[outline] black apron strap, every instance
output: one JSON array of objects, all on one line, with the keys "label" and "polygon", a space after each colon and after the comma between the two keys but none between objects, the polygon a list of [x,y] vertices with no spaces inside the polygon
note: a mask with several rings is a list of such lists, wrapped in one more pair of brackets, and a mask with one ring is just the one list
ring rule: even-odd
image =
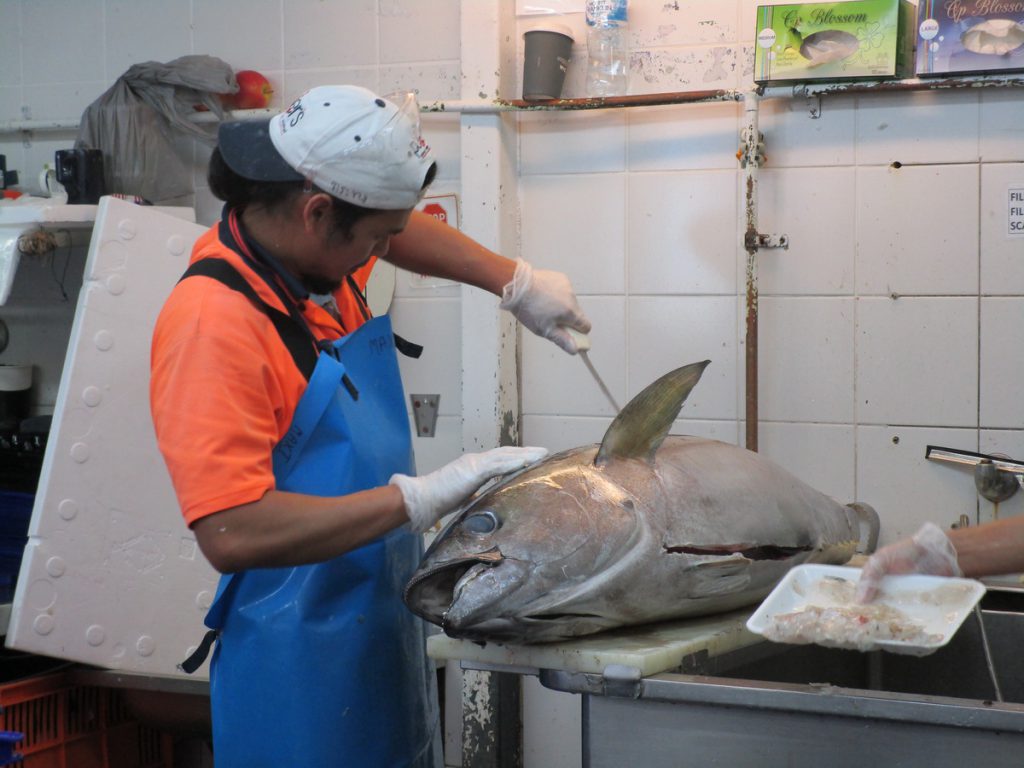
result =
[{"label": "black apron strap", "polygon": [[219,631],[212,629],[206,632],[200,644],[192,654],[177,666],[178,669],[187,674],[193,674],[206,660],[210,652],[211,647],[219,635]]},{"label": "black apron strap", "polygon": [[308,382],[316,365],[318,354],[308,328],[304,325],[300,326],[292,316],[266,304],[240,273],[228,262],[220,258],[210,257],[195,261],[186,271],[180,280],[199,275],[212,278],[245,296],[270,319],[298,368]]}]

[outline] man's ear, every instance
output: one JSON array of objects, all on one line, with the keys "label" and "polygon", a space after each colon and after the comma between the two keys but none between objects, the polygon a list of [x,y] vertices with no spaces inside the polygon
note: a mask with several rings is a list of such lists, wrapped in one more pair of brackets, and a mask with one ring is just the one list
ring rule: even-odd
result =
[{"label": "man's ear", "polygon": [[332,198],[327,193],[317,192],[311,195],[304,196],[302,204],[302,218],[304,227],[311,233],[322,233],[333,227],[333,205]]}]

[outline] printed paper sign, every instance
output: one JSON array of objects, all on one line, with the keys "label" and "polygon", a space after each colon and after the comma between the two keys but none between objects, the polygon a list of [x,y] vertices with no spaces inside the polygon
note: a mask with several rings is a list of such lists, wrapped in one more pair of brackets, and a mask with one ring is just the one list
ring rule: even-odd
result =
[{"label": "printed paper sign", "polygon": [[1024,238],[1024,184],[1010,186],[1008,190],[1008,227],[1007,236],[1015,238]]}]

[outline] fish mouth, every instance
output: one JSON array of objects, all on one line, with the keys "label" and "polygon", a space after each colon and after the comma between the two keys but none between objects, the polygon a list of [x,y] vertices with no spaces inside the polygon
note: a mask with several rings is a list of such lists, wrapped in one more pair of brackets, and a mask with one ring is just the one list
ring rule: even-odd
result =
[{"label": "fish mouth", "polygon": [[403,600],[410,611],[427,621],[440,626],[454,599],[457,586],[465,575],[473,568],[480,565],[495,566],[504,559],[497,547],[485,552],[466,557],[448,561],[414,574],[406,586],[403,595]]}]

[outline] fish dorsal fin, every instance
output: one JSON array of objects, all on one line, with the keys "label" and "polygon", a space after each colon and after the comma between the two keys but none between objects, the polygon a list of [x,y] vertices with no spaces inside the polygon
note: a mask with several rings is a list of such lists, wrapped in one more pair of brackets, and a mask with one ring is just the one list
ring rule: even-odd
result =
[{"label": "fish dorsal fin", "polygon": [[613,421],[604,436],[594,463],[601,467],[613,458],[639,458],[650,462],[668,433],[684,402],[698,381],[710,360],[705,360],[676,369],[666,374],[648,386],[628,403]]}]

